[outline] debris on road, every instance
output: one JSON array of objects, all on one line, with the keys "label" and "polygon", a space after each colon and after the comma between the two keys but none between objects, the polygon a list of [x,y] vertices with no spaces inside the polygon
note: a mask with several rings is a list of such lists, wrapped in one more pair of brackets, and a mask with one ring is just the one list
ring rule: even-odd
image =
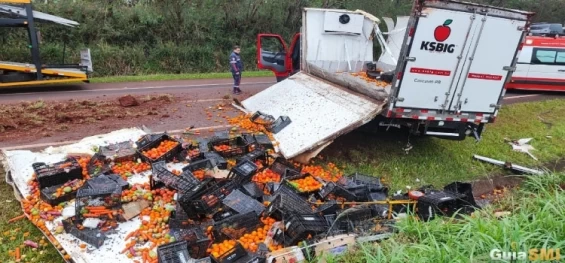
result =
[{"label": "debris on road", "polygon": [[541,175],[545,174],[545,172],[540,170],[534,169],[529,168],[514,164],[510,162],[505,162],[490,158],[478,155],[474,155],[473,158],[478,160],[496,165],[503,167],[506,169],[511,170],[515,172],[528,174],[537,175]]},{"label": "debris on road", "polygon": [[[388,198],[388,188],[376,177],[356,173],[347,177],[335,164],[316,165],[312,164],[304,165],[279,157],[268,127],[271,123],[255,124],[247,114],[231,121],[240,128],[217,133],[211,138],[186,141],[166,134],[147,134],[139,138],[117,141],[102,139],[107,144],[91,147],[98,152],[91,156],[66,156],[63,161],[34,163],[35,173],[26,186],[31,190],[23,201],[24,213],[34,224],[63,245],[62,249],[74,251],[78,245],[76,239],[82,240],[81,246],[88,247],[92,257],[100,259],[112,257],[125,261],[155,262],[173,256],[217,262],[247,262],[269,258],[279,258],[288,251],[300,258],[310,259],[318,254],[297,254],[295,247],[310,246],[320,253],[337,248],[328,242],[337,238],[370,241],[379,240],[394,231],[394,222],[407,216],[407,211],[417,208],[417,215],[425,221],[440,216],[452,216],[455,212],[470,213],[477,207],[467,189],[459,184],[447,187],[443,190],[419,189],[417,194],[401,193]],[[61,234],[69,234],[76,240],[71,242]],[[345,249],[355,242],[344,242]]]},{"label": "debris on road", "polygon": [[125,95],[127,96],[123,96],[118,99],[119,102],[122,107],[131,107],[138,106],[140,105],[136,98],[130,95]]},{"label": "debris on road", "polygon": [[534,138],[523,138],[525,139],[513,140],[506,139],[512,147],[514,151],[522,152],[527,154],[535,160],[539,160],[529,151],[534,150],[535,150],[534,147],[529,144],[529,142]]}]

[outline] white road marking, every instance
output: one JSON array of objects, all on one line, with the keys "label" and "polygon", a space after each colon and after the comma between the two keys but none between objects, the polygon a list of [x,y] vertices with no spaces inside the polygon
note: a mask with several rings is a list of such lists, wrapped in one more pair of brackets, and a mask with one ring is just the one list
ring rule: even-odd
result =
[{"label": "white road marking", "polygon": [[[3,151],[21,150],[38,148],[52,146],[59,146],[71,144],[79,142],[81,140],[71,140],[69,141],[58,142],[44,143],[34,144],[5,147],[0,149],[0,152]],[[233,126],[231,125],[219,125],[215,126],[213,126],[194,128],[190,130],[192,131],[199,131],[213,129],[230,128]],[[185,132],[184,128],[179,130],[175,130],[167,131],[167,133],[172,134],[176,134]],[[162,132],[155,132],[158,133],[162,133],[165,131],[160,131]]]},{"label": "white road marking", "polygon": [[[186,87],[184,88],[197,87],[213,87],[229,85],[233,83],[216,83],[214,84],[201,84],[183,85],[161,86],[148,87],[130,88],[127,87],[110,89],[103,89],[81,90],[64,91],[46,92],[38,92],[16,93],[4,94],[0,95],[0,97],[11,96],[25,95],[42,94],[53,94],[68,93],[99,92],[109,91],[144,90],[151,90],[155,89],[155,90],[171,88],[181,88]],[[241,83],[247,85],[272,84],[275,82],[251,82],[249,83]]]},{"label": "white road marking", "polygon": [[517,99],[521,98],[532,97],[540,96],[543,94],[533,94],[529,95],[525,95],[515,96],[504,97],[503,100]]}]

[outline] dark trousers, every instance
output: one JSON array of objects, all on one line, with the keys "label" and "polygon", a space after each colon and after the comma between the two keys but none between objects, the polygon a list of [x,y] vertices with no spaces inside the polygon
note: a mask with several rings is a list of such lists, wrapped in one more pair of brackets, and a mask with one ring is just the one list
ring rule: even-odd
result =
[{"label": "dark trousers", "polygon": [[241,72],[238,74],[237,74],[234,72],[232,72],[232,74],[234,81],[234,88],[239,88],[241,80]]}]

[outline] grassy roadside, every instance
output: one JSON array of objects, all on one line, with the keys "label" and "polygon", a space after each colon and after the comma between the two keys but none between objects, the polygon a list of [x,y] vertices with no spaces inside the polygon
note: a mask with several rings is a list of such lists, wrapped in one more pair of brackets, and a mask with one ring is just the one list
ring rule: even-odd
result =
[{"label": "grassy roadside", "polygon": [[[344,166],[347,173],[360,172],[382,177],[391,185],[393,190],[405,189],[406,186],[416,187],[428,184],[432,184],[439,187],[456,180],[468,180],[502,172],[499,167],[473,160],[472,156],[476,154],[531,167],[541,167],[563,158],[565,153],[565,100],[561,99],[510,105],[503,107],[495,123],[487,125],[483,138],[478,144],[471,137],[463,141],[452,141],[433,138],[412,138],[413,149],[406,155],[402,149],[406,144],[408,135],[397,133],[393,129],[378,136],[356,132],[340,137],[321,154],[339,165]],[[516,139],[525,138],[533,138],[530,144],[537,150],[531,152],[540,160],[538,162],[524,153],[514,152],[509,144],[505,142],[504,138]]]},{"label": "grassy roadside", "polygon": [[[535,255],[542,260],[540,251],[529,255],[529,249],[565,249],[565,232],[563,228],[565,221],[565,213],[562,212],[565,207],[565,174],[554,174],[541,177],[529,177],[518,191],[503,198],[500,202],[490,207],[476,212],[471,216],[465,216],[463,220],[457,221],[446,218],[437,219],[427,223],[411,219],[401,221],[398,225],[399,233],[377,245],[366,244],[362,246],[355,252],[341,259],[345,262],[423,262],[446,262],[491,262],[490,254],[492,249],[498,249],[505,252],[515,251],[528,253],[527,258],[537,263]],[[499,219],[494,214],[495,210],[512,212],[509,216]],[[560,252],[561,260],[565,257],[564,253]],[[515,242],[515,250],[511,245]],[[518,260],[512,262],[527,262]],[[495,252],[494,257],[500,254]]]},{"label": "grassy roadside", "polygon": [[[455,180],[468,180],[490,174],[499,173],[499,168],[470,160],[473,154],[479,154],[503,160],[508,160],[525,165],[537,166],[557,160],[565,156],[565,114],[565,99],[512,105],[503,108],[496,123],[489,125],[482,141],[478,145],[471,139],[461,142],[448,141],[431,138],[412,140],[414,148],[407,156],[401,149],[406,143],[404,136],[391,132],[383,137],[353,133],[337,140],[323,155],[325,161],[332,161],[345,166],[347,172],[357,171],[384,177],[394,190],[404,189],[407,184],[413,187],[426,184],[433,184],[439,187]],[[4,181],[4,173],[0,170],[0,200],[4,205],[4,212],[0,214],[0,262],[14,262],[7,252],[21,245],[23,240],[28,239],[38,242],[43,236],[28,220],[22,220],[9,224],[7,220],[21,214],[21,209],[18,203],[14,200],[12,190]],[[430,243],[425,238],[431,233],[446,235],[461,231],[462,226],[452,228],[441,223],[431,223],[427,225],[415,225],[419,222],[408,221],[403,229],[405,234],[394,239],[389,248],[376,251],[371,246],[368,255],[357,254],[355,260],[359,262],[377,262],[367,256],[382,257],[402,251],[394,246],[410,247],[410,242],[419,242],[418,244],[435,244],[441,247],[450,242],[456,243],[457,239],[437,239],[435,243]],[[50,245],[35,251],[24,247],[21,254],[26,256],[24,262],[63,262],[54,248]],[[466,248],[458,245],[450,249],[419,245],[408,251],[416,251],[399,257],[397,262],[406,262],[407,257],[426,252],[429,256],[446,257],[456,253],[462,257],[468,255],[453,250]],[[502,140],[506,137],[514,139],[528,137],[534,138],[532,145],[539,150],[532,152],[541,160],[535,161],[523,153],[512,152],[511,147]],[[496,233],[514,225],[493,225],[486,230]],[[535,211],[535,206],[529,206],[527,212]],[[468,236],[467,240],[477,237],[466,232]],[[23,233],[29,232],[29,236],[24,239]],[[513,205],[517,207],[520,203],[516,201]],[[482,227],[478,222],[476,227]],[[431,253],[446,253],[441,255]],[[416,182],[417,177],[421,182]],[[423,252],[417,249],[427,250]]]},{"label": "grassy roadside", "polygon": [[[181,80],[211,79],[233,78],[230,72],[223,72],[221,73],[198,73],[176,74],[157,74],[151,75],[129,76],[96,77],[91,79],[91,83],[109,83],[130,82],[153,81]],[[270,71],[249,71],[242,74],[243,78],[256,77],[271,77],[275,75]]]}]

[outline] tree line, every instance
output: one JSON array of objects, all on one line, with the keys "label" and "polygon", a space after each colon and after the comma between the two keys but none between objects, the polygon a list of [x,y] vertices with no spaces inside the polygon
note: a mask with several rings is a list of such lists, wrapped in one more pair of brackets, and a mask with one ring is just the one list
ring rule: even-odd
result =
[{"label": "tree line", "polygon": [[[79,50],[86,47],[90,48],[94,66],[95,76],[157,74],[158,73],[179,73],[222,72],[228,70],[228,56],[233,45],[237,44],[242,47],[242,57],[246,62],[246,71],[255,69],[256,36],[260,33],[277,33],[289,40],[293,34],[299,31],[301,23],[301,10],[305,7],[333,8],[354,10],[361,9],[380,17],[384,16],[393,17],[400,15],[409,15],[413,0],[236,0],[228,1],[206,0],[129,0],[123,1],[101,0],[43,0],[34,2],[33,6],[35,10],[77,21],[82,25],[76,28],[67,28],[62,26],[37,23],[41,36],[41,54],[45,63],[77,63],[79,59]],[[477,2],[536,12],[535,21],[562,23],[565,17],[565,0],[471,0]],[[0,61],[31,62],[26,30],[17,28],[0,28]]]}]

